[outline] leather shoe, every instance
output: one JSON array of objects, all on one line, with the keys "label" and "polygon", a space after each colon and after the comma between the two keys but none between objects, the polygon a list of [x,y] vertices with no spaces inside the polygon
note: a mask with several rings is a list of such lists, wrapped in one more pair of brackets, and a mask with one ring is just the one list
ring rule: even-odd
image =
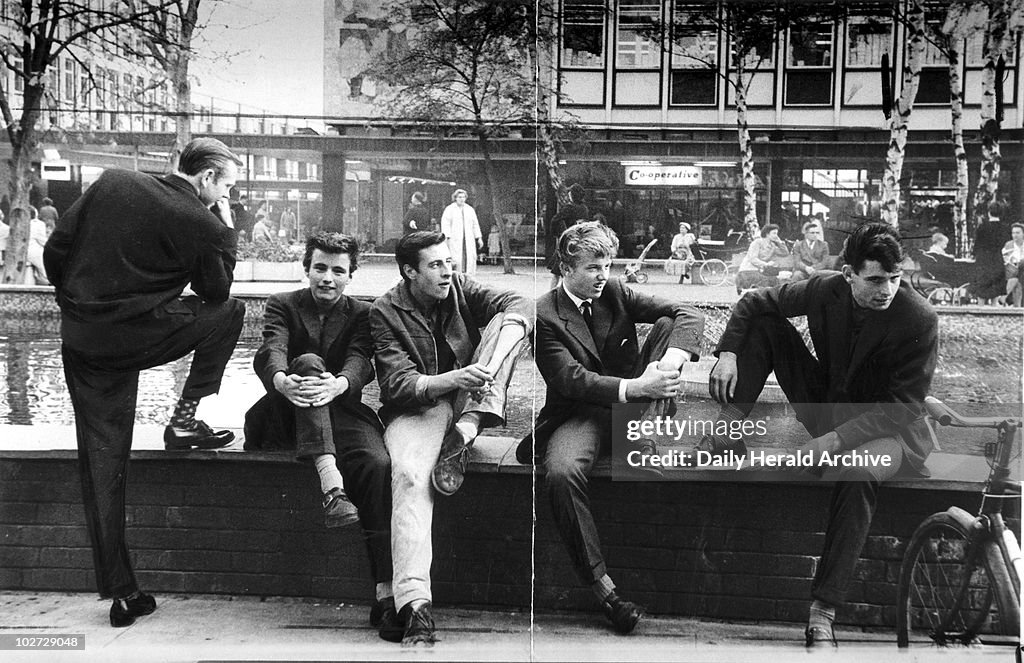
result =
[{"label": "leather shoe", "polygon": [[632,632],[646,611],[643,606],[621,599],[613,590],[604,600],[602,604],[603,611],[617,633],[626,634]]},{"label": "leather shoe", "polygon": [[164,435],[165,449],[170,450],[209,449],[217,449],[229,445],[235,438],[234,433],[228,430],[214,431],[203,421],[196,420],[196,427],[189,429],[184,429],[169,425],[165,428]]},{"label": "leather shoe", "polygon": [[398,643],[402,641],[404,633],[404,628],[398,617],[393,596],[377,601],[371,609],[370,618],[371,625],[378,628],[378,634],[381,639],[389,642]]},{"label": "leather shoe", "polygon": [[469,446],[464,443],[460,434],[453,429],[446,435],[442,445],[439,459],[431,473],[431,480],[435,490],[442,495],[451,496],[460,488],[464,480],[469,458]]},{"label": "leather shoe", "polygon": [[131,596],[119,599],[114,599],[110,611],[110,622],[112,627],[119,628],[132,625],[138,617],[153,613],[156,608],[156,602],[153,596],[138,591]]},{"label": "leather shoe", "polygon": [[431,647],[436,641],[434,621],[430,613],[430,602],[423,602],[414,610],[411,603],[404,606],[398,614],[399,622],[405,625],[404,631],[401,641],[402,647],[413,647],[419,645]]},{"label": "leather shoe", "polygon": [[358,511],[341,488],[334,488],[323,495],[322,501],[325,521],[325,527],[334,528],[348,526],[358,521]]},{"label": "leather shoe", "polygon": [[829,627],[816,625],[814,626],[808,626],[805,631],[805,643],[807,648],[812,648],[827,645],[831,645],[831,647],[838,647],[833,630],[830,625]]},{"label": "leather shoe", "polygon": [[[649,457],[658,455],[658,450],[655,441],[650,439],[645,438],[638,441],[636,445],[636,450],[639,451],[642,457]],[[646,464],[642,464],[635,469],[645,476],[651,478],[656,477],[663,478],[664,474],[660,467]]]}]

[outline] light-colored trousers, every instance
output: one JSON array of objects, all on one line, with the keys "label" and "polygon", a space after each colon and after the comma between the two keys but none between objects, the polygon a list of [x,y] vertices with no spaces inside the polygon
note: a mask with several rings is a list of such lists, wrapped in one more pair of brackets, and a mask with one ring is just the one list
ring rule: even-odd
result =
[{"label": "light-colored trousers", "polygon": [[[434,405],[399,415],[385,427],[384,441],[392,462],[392,507],[391,534],[394,574],[393,587],[396,607],[400,609],[411,601],[419,599],[432,600],[430,570],[432,562],[432,517],[434,501],[431,473],[438,459],[444,436],[463,412],[477,412],[481,414],[481,427],[503,423],[507,388],[517,361],[528,345],[525,337],[509,354],[498,370],[491,392],[480,403],[470,399],[465,391],[454,392]],[[490,360],[503,320],[503,314],[497,314],[484,331],[472,362],[486,363]]]}]

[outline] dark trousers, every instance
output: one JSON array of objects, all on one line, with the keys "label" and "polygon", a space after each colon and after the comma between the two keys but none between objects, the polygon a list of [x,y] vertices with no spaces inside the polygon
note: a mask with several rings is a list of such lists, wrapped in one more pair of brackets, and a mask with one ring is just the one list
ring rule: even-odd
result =
[{"label": "dark trousers", "polygon": [[[325,406],[304,408],[296,407],[277,391],[269,393],[273,416],[285,431],[294,431],[297,457],[308,460],[323,454],[333,454],[343,477],[346,493],[357,508],[366,541],[374,582],[392,582],[391,535],[392,494],[391,489],[391,461],[383,442],[383,428],[376,414],[362,403],[352,403],[340,398]],[[316,376],[326,371],[323,358],[311,353],[298,356],[289,363],[288,372],[304,376]]]},{"label": "dark trousers", "polygon": [[[745,416],[750,413],[772,370],[798,417],[811,436],[816,437],[835,429],[828,408],[820,406],[828,390],[823,368],[810,352],[797,330],[785,318],[765,315],[754,320],[737,361],[738,373],[733,405]],[[898,474],[903,454],[901,442],[894,437],[872,440],[858,447],[858,451],[889,455],[894,461],[892,467],[852,467],[826,473],[825,478],[836,482],[831,498],[824,547],[812,585],[812,596],[835,606],[842,604],[869,531],[875,508],[880,484]]]},{"label": "dark trousers", "polygon": [[[546,470],[546,487],[556,526],[569,553],[575,570],[582,581],[589,585],[602,578],[607,573],[596,525],[591,512],[588,490],[588,477],[598,456],[609,451],[611,436],[611,407],[606,407],[570,418],[553,432],[548,441],[544,462]],[[632,377],[639,376],[650,362],[659,360],[667,349],[674,321],[669,318],[661,318],[654,324],[633,368]],[[665,414],[669,411],[670,403],[666,400],[653,402],[651,407]]]},{"label": "dark trousers", "polygon": [[244,305],[237,299],[215,304],[203,303],[194,298],[184,304],[193,314],[175,312],[169,321],[164,310],[145,320],[128,325],[88,325],[66,319],[62,321],[62,351],[64,370],[75,414],[80,474],[87,525],[91,539],[99,593],[104,598],[126,596],[138,589],[125,540],[125,491],[140,371],[175,360],[194,350],[195,354],[182,396],[197,399],[218,392],[224,369],[240,334],[244,315]]}]

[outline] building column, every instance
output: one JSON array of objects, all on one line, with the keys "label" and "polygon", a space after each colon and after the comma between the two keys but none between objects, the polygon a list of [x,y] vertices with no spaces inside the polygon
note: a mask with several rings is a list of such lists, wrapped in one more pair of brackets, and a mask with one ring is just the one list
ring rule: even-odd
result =
[{"label": "building column", "polygon": [[344,232],[344,198],[346,179],[345,155],[341,153],[323,153],[322,158],[322,197],[323,211],[322,230],[337,232]]}]

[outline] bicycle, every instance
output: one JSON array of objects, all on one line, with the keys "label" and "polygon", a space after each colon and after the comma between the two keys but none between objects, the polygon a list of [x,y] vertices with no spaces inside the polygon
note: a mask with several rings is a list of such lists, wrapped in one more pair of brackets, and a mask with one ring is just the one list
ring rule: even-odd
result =
[{"label": "bicycle", "polygon": [[712,286],[716,286],[727,285],[734,286],[738,267],[732,264],[726,264],[723,260],[716,258],[711,258],[704,261],[699,270],[699,275],[702,282],[707,285]]},{"label": "bicycle", "polygon": [[911,635],[922,634],[939,646],[976,643],[981,633],[1020,636],[1020,580],[1022,572],[1021,549],[1013,532],[1006,525],[1002,514],[1003,500],[1021,497],[1020,482],[1009,479],[1013,450],[1021,424],[1020,419],[1003,417],[963,417],[937,399],[927,397],[925,406],[930,417],[943,426],[996,429],[998,442],[986,444],[986,455],[990,460],[991,470],[984,486],[978,516],[956,507],[928,516],[914,533],[907,548],[900,571],[897,599],[897,643],[900,648],[908,647]]}]

